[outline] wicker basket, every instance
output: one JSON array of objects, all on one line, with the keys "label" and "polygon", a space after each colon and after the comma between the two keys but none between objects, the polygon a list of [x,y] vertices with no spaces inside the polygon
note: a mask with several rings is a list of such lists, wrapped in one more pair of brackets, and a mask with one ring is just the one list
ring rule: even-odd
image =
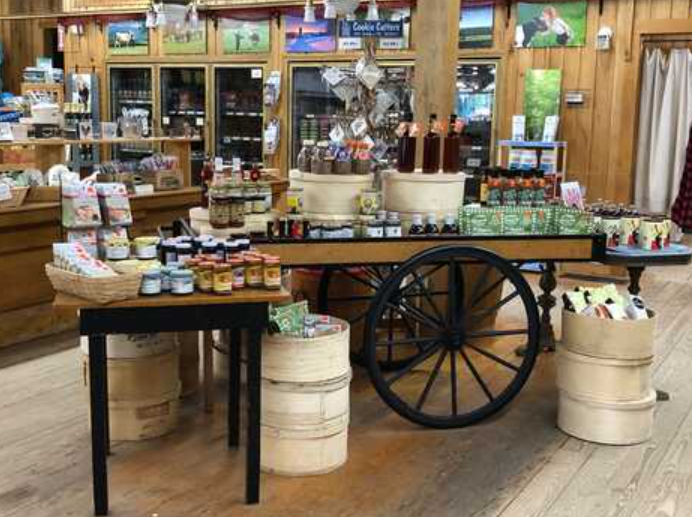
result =
[{"label": "wicker basket", "polygon": [[64,293],[101,304],[138,298],[142,275],[138,273],[105,278],[91,278],[83,276],[57,268],[51,264],[46,264],[46,273],[55,291]]},{"label": "wicker basket", "polygon": [[12,187],[11,190],[11,199],[0,201],[0,208],[14,208],[19,207],[23,204],[26,197],[29,191],[29,187]]}]

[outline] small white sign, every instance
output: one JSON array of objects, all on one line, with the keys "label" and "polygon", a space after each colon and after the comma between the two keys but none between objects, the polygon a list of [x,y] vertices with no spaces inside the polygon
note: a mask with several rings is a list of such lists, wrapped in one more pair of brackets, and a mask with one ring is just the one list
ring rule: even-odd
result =
[{"label": "small white sign", "polygon": [[164,116],[162,119],[162,124],[165,125],[170,125],[170,117]]},{"label": "small white sign", "polygon": [[5,183],[0,183],[0,201],[6,201],[11,199],[12,197],[11,190],[9,185]]},{"label": "small white sign", "polygon": [[150,195],[154,194],[154,186],[150,184],[145,184],[141,185],[135,185],[134,190],[135,188],[135,194],[138,195]]},{"label": "small white sign", "polygon": [[223,172],[224,165],[223,160],[223,158],[217,157],[216,157],[214,161],[214,167],[216,172]]},{"label": "small white sign", "polygon": [[197,117],[196,120],[196,125],[197,127],[201,127],[204,126],[204,118],[200,117]]},{"label": "small white sign", "polygon": [[251,70],[251,78],[254,79],[262,79],[263,75],[263,70],[260,68],[256,68]]}]

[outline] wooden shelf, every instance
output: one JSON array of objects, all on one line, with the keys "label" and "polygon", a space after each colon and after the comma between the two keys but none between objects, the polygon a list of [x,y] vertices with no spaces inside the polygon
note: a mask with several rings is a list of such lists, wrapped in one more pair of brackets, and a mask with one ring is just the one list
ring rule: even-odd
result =
[{"label": "wooden shelf", "polygon": [[143,144],[150,143],[190,143],[203,141],[200,137],[183,138],[183,137],[151,137],[135,139],[133,138],[97,139],[85,139],[75,140],[59,138],[35,139],[0,142],[0,147],[23,146],[47,146],[70,145],[115,145],[131,143],[139,143]]},{"label": "wooden shelf", "polygon": [[35,163],[23,163],[19,164],[11,163],[6,164],[4,163],[0,163],[0,172],[20,171],[28,169],[33,169],[37,168]]}]

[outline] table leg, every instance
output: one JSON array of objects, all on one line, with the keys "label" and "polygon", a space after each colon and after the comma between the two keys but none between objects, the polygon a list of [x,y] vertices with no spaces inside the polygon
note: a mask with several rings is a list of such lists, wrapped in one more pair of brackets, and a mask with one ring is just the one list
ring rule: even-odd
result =
[{"label": "table leg", "polygon": [[96,516],[104,516],[108,514],[107,443],[108,428],[107,382],[106,337],[102,335],[89,335],[89,367],[90,409],[92,452],[92,465],[94,512]]},{"label": "table leg", "polygon": [[214,378],[213,355],[213,335],[211,331],[205,331],[203,334],[203,373],[204,377],[203,381],[204,403],[205,412],[212,413],[214,408]]},{"label": "table leg", "polygon": [[229,379],[228,390],[228,444],[229,448],[238,448],[240,441],[240,399],[241,377],[241,360],[242,334],[239,329],[234,329],[229,332],[228,360],[229,368],[228,375]]},{"label": "table leg", "polygon": [[636,296],[641,292],[640,281],[643,273],[646,267],[640,266],[629,266],[628,270],[630,278],[630,283],[628,289],[629,293]]},{"label": "table leg", "polygon": [[546,264],[540,279],[539,285],[543,293],[538,296],[538,304],[541,309],[540,342],[542,349],[549,352],[555,351],[555,344],[556,340],[551,315],[551,310],[556,306],[557,301],[553,293],[557,286],[555,274],[555,263],[549,260]]},{"label": "table leg", "polygon": [[247,376],[248,404],[248,429],[246,470],[246,504],[258,504],[260,499],[260,425],[261,401],[261,329],[250,329],[249,334]]}]

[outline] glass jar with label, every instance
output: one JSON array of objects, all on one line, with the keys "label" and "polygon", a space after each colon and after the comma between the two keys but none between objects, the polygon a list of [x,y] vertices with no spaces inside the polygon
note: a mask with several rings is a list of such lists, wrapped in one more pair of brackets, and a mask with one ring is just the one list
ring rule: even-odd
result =
[{"label": "glass jar with label", "polygon": [[265,195],[257,194],[252,197],[253,203],[253,214],[263,214],[267,212],[266,205]]},{"label": "glass jar with label", "polygon": [[175,295],[190,295],[194,293],[194,280],[192,271],[182,269],[180,270],[176,270],[171,273],[171,292]]},{"label": "glass jar with label", "polygon": [[213,274],[213,293],[221,295],[227,295],[232,294],[233,288],[233,274],[231,264],[218,264],[214,267]]},{"label": "glass jar with label", "polygon": [[281,266],[279,257],[264,257],[264,268],[263,272],[264,278],[264,288],[271,290],[277,290],[281,289]]},{"label": "glass jar with label", "polygon": [[162,244],[162,253],[163,263],[167,265],[177,262],[177,258],[176,243],[174,240],[168,239]]},{"label": "glass jar with label", "polygon": [[234,188],[230,190],[230,211],[229,226],[232,228],[242,228],[245,224],[245,200],[242,188]]},{"label": "glass jar with label", "polygon": [[183,265],[192,258],[193,254],[192,253],[192,244],[183,242],[176,245],[177,261],[179,264]]},{"label": "glass jar with label", "polygon": [[414,214],[412,217],[412,222],[411,226],[409,230],[409,236],[421,236],[425,234],[425,228],[423,222],[423,218],[422,214]]},{"label": "glass jar with label", "polygon": [[379,192],[375,189],[368,189],[363,191],[360,195],[360,213],[363,215],[376,215],[380,207],[380,199]]},{"label": "glass jar with label", "polygon": [[245,283],[248,288],[259,288],[263,287],[264,283],[263,261],[262,258],[254,256],[245,257]]},{"label": "glass jar with label", "polygon": [[299,215],[303,213],[304,194],[304,190],[301,188],[290,188],[287,192],[287,210],[288,214]]},{"label": "glass jar with label", "polygon": [[402,237],[402,226],[399,217],[398,213],[394,212],[390,212],[387,220],[384,227],[385,238],[398,238]]},{"label": "glass jar with label", "polygon": [[157,269],[150,269],[142,273],[142,280],[140,292],[143,296],[153,296],[161,294],[162,290],[162,283],[161,270]]},{"label": "glass jar with label", "polygon": [[213,275],[215,264],[214,262],[203,262],[199,264],[197,272],[198,280],[198,287],[200,291],[208,293],[213,291]]},{"label": "glass jar with label", "polygon": [[237,257],[232,257],[228,262],[231,267],[232,271],[232,286],[234,290],[242,290],[245,286],[245,262],[243,258]]},{"label": "glass jar with label", "polygon": [[225,189],[216,188],[211,191],[209,207],[209,222],[213,229],[227,229],[230,225],[230,219],[231,201],[230,196],[226,193]]},{"label": "glass jar with label", "polygon": [[303,173],[311,173],[311,164],[312,156],[314,149],[315,142],[311,140],[303,140],[303,146],[297,158],[298,170]]},{"label": "glass jar with label", "polygon": [[380,220],[375,220],[377,221],[372,221],[368,223],[367,230],[367,235],[366,233],[367,238],[384,238],[384,223]]},{"label": "glass jar with label", "polygon": [[146,260],[156,259],[158,256],[158,245],[161,240],[157,237],[139,237],[134,240],[135,255],[137,259]]}]

